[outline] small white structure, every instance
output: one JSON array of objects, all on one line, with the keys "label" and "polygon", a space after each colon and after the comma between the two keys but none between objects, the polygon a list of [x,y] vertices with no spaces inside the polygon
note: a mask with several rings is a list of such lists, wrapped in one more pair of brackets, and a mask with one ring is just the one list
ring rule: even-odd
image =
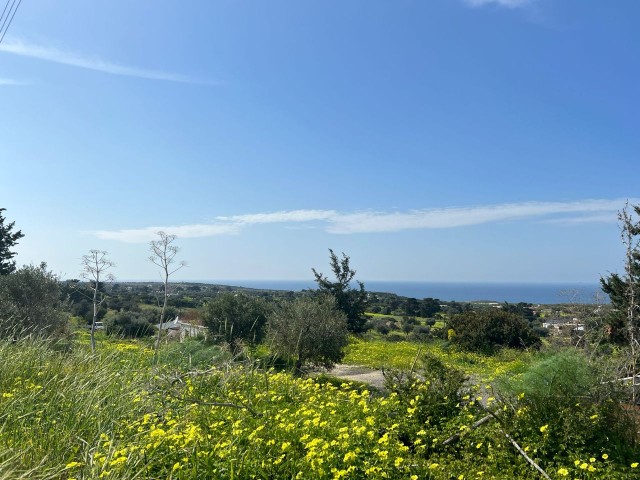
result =
[{"label": "small white structure", "polygon": [[162,323],[162,325],[156,324],[156,328],[169,332],[167,333],[176,332],[172,335],[180,334],[180,341],[187,337],[194,337],[203,336],[206,340],[208,330],[205,326],[195,325],[189,323],[180,321],[179,316],[176,316],[174,320]]}]

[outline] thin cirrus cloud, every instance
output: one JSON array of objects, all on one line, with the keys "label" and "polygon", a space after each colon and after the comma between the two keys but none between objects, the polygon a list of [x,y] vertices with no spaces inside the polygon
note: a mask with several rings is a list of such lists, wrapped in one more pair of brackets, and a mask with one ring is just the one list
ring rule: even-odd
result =
[{"label": "thin cirrus cloud", "polygon": [[340,215],[335,210],[294,210],[292,211],[284,211],[269,213],[250,214],[225,217],[217,217],[217,221],[226,221],[243,225],[252,224],[275,223],[300,222],[305,222],[330,220]]},{"label": "thin cirrus cloud", "polygon": [[189,238],[206,237],[239,233],[239,226],[232,224],[193,224],[191,225],[154,227],[149,227],[138,229],[128,229],[111,231],[103,230],[95,231],[90,233],[101,239],[108,240],[114,240],[129,243],[142,243],[147,242],[156,238],[159,231],[182,238]]},{"label": "thin cirrus cloud", "polygon": [[[284,224],[285,228],[298,227],[323,227],[326,232],[332,234],[355,234],[393,232],[416,229],[440,229],[464,227],[506,221],[537,219],[543,222],[570,225],[598,222],[615,222],[617,213],[624,205],[626,200],[595,199],[570,202],[530,202],[495,205],[414,210],[403,212],[377,212],[371,211],[348,213],[341,213],[334,210],[298,210],[219,217],[212,224],[202,224],[107,231],[103,230],[90,233],[102,239],[136,243],[152,240],[160,230],[185,238],[207,237],[221,235],[237,234],[251,225],[268,224]],[[630,203],[639,203],[634,198]]]},{"label": "thin cirrus cloud", "polygon": [[89,56],[45,46],[31,44],[18,40],[11,40],[0,44],[0,51],[7,53],[46,61],[120,76],[134,77],[138,78],[174,82],[207,84],[212,82],[195,79],[184,75],[123,65],[105,60],[95,56]]},{"label": "thin cirrus cloud", "polygon": [[515,8],[522,7],[531,2],[531,0],[462,0],[468,5],[474,7],[479,7],[487,5],[495,5],[508,8]]},{"label": "thin cirrus cloud", "polygon": [[[20,86],[29,85],[29,82],[6,78],[0,78],[0,86]],[[1,49],[1,44],[0,47]]]}]

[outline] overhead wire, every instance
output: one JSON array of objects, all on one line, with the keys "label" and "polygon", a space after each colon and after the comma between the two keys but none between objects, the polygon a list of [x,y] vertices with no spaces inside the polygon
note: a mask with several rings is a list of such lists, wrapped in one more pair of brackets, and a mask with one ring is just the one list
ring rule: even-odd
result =
[{"label": "overhead wire", "polygon": [[7,0],[6,4],[5,5],[4,9],[1,15],[0,16],[0,22],[2,22],[5,15],[5,13],[9,4],[11,1],[12,0]]},{"label": "overhead wire", "polygon": [[5,6],[5,12],[7,9],[7,7],[11,1],[11,6],[10,6],[6,16],[5,15],[3,10],[2,20],[2,24],[0,26],[0,34],[4,29],[5,25],[17,0],[8,0],[6,5]]},{"label": "overhead wire", "polygon": [[[20,6],[22,0],[18,0],[15,9],[13,9],[13,13],[11,15],[11,10],[16,3],[16,0],[13,0],[13,2],[5,19],[3,23],[2,27],[0,27],[0,31],[2,34],[0,37],[0,44],[1,44]],[[6,28],[4,28],[4,32],[3,33],[2,30],[7,19],[9,19],[9,23],[8,21]],[[9,18],[10,15],[10,20]]]}]

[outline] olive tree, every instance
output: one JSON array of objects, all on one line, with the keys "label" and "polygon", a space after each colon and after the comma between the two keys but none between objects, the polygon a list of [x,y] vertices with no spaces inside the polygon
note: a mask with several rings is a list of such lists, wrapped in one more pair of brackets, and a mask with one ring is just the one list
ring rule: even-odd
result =
[{"label": "olive tree", "polygon": [[344,348],[348,342],[347,316],[336,308],[335,300],[328,295],[316,298],[302,297],[282,305],[275,309],[268,319],[268,331],[269,341],[273,352],[283,357],[294,359],[295,367],[298,371],[307,363],[330,368],[344,357]]},{"label": "olive tree", "polygon": [[61,286],[57,276],[48,270],[44,262],[37,266],[25,266],[7,275],[0,275],[0,337],[14,337],[32,334],[48,336],[62,334],[66,329],[67,319],[64,313],[61,291]]}]

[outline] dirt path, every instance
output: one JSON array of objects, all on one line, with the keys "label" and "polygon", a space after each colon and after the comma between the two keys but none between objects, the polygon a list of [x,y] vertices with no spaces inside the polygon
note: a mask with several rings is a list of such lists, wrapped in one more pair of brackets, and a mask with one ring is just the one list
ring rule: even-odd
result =
[{"label": "dirt path", "polygon": [[381,371],[362,366],[338,364],[326,374],[349,381],[354,381],[366,383],[381,390],[384,384],[384,378]]}]

